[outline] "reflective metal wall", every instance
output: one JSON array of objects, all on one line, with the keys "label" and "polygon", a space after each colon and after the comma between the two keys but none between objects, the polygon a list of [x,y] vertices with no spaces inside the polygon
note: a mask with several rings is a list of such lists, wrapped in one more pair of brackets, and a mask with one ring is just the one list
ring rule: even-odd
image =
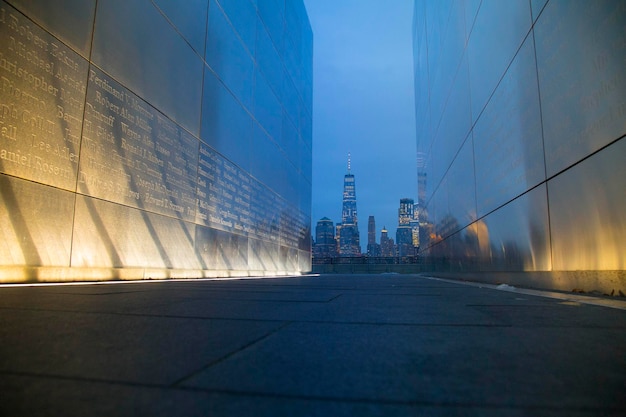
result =
[{"label": "reflective metal wall", "polygon": [[310,226],[311,194],[312,35],[303,1],[191,0],[181,2],[158,0],[56,0],[50,1],[0,0],[0,281],[225,276],[294,274],[311,270]]},{"label": "reflective metal wall", "polygon": [[626,76],[626,2],[611,0],[524,0],[440,1],[416,0],[413,27],[418,152],[425,162],[418,169],[427,176],[420,242],[422,256],[431,256],[456,271],[477,271],[542,272],[541,280],[551,280],[549,272],[558,272],[560,283],[548,282],[545,286],[573,289],[577,271],[606,271],[605,277],[617,278],[616,288],[622,288],[626,280]]}]

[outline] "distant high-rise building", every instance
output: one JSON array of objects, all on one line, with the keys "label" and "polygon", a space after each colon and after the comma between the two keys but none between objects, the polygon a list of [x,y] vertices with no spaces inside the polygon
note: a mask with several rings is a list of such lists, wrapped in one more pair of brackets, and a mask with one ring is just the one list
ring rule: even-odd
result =
[{"label": "distant high-rise building", "polygon": [[368,256],[376,257],[377,256],[381,256],[380,251],[380,245],[376,243],[376,232],[375,221],[374,216],[369,216],[368,221],[368,237],[367,252]]},{"label": "distant high-rise building", "polygon": [[396,243],[398,250],[398,256],[411,256],[415,255],[413,236],[412,223],[414,223],[414,200],[409,198],[402,198],[400,201],[400,206],[398,212],[398,227],[396,233]]},{"label": "distant high-rise building", "polygon": [[409,198],[402,198],[400,201],[400,206],[398,212],[398,226],[408,226],[411,220],[413,220],[414,206],[414,200]]},{"label": "distant high-rise building", "polygon": [[336,250],[335,229],[333,221],[325,217],[317,222],[316,228],[315,243],[313,249],[313,256],[320,258],[331,257],[336,256]]},{"label": "distant high-rise building", "polygon": [[377,243],[376,242],[375,231],[375,220],[374,216],[369,216],[368,221],[368,245]]},{"label": "distant high-rise building", "polygon": [[340,256],[360,256],[361,252],[358,225],[355,185],[355,178],[351,171],[351,163],[350,154],[348,154],[348,171],[344,178],[343,200],[342,209],[342,219],[340,233],[339,252]]},{"label": "distant high-rise building", "polygon": [[385,226],[382,228],[380,242],[381,252],[381,256],[387,257],[391,257],[396,256],[395,244],[393,239],[388,237],[388,232]]}]

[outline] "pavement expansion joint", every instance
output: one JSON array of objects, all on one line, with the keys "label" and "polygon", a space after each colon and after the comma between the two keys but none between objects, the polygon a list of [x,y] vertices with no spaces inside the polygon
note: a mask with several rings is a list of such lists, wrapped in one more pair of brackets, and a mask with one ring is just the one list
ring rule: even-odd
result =
[{"label": "pavement expansion joint", "polygon": [[289,326],[294,322],[288,321],[281,324],[281,325],[274,329],[234,350],[210,362],[198,369],[186,375],[170,384],[171,387],[178,387],[183,386],[184,382],[205,371],[213,366],[229,359],[239,353],[244,351],[268,338]]}]

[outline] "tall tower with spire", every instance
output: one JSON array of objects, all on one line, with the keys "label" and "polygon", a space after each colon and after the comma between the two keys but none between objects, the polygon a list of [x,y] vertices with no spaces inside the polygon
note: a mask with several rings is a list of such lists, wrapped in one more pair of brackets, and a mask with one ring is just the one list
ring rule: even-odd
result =
[{"label": "tall tower with spire", "polygon": [[360,256],[361,252],[358,225],[355,184],[355,178],[351,171],[351,156],[349,152],[348,156],[347,173],[344,177],[343,199],[342,210],[342,219],[340,233],[340,246],[339,248],[340,256]]}]

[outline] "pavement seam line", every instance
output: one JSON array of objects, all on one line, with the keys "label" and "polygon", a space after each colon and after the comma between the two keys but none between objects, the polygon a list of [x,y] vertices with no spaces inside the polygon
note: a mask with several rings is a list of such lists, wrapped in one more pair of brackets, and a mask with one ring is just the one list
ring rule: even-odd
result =
[{"label": "pavement seam line", "polygon": [[9,375],[19,377],[63,380],[70,382],[84,382],[97,384],[114,385],[138,388],[173,390],[184,391],[193,393],[216,394],[244,397],[256,397],[313,401],[393,406],[426,407],[439,407],[443,408],[454,407],[493,409],[539,410],[562,411],[616,412],[623,411],[623,408],[611,406],[607,407],[579,406],[559,407],[548,405],[515,405],[488,403],[459,402],[451,401],[446,402],[440,401],[382,399],[376,399],[360,397],[338,397],[318,395],[312,395],[277,393],[253,391],[207,388],[187,386],[173,386],[166,384],[134,382],[130,381],[102,379],[52,374],[43,374],[26,372],[0,371],[0,375]]},{"label": "pavement seam line", "polygon": [[237,354],[255,345],[293,324],[293,321],[288,321],[267,333],[249,342],[241,347],[226,354],[210,362],[198,369],[169,384],[170,387],[179,387],[186,381],[210,368],[215,365],[227,360]]}]

